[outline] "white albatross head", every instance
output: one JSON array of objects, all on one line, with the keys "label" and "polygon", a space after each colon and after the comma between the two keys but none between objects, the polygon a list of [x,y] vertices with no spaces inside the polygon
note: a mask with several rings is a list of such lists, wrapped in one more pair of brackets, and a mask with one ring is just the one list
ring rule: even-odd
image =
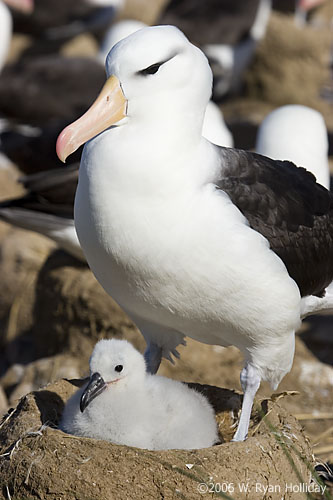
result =
[{"label": "white albatross head", "polygon": [[97,99],[83,116],[64,129],[58,137],[56,149],[59,158],[63,161],[80,146],[113,125],[123,126],[128,122],[157,124],[163,122],[176,123],[181,118],[187,120],[191,127],[196,127],[201,136],[203,116],[212,91],[212,74],[207,59],[200,49],[191,44],[185,36],[178,28],[171,26],[155,26],[141,29],[122,40],[113,47],[107,57],[106,64],[107,80]]},{"label": "white albatross head", "polygon": [[105,391],[110,390],[117,386],[124,388],[129,385],[142,384],[146,371],[145,361],[142,355],[128,342],[124,340],[114,339],[100,340],[96,345],[92,353],[90,360],[90,380],[81,397],[80,404],[81,412],[98,396]]},{"label": "white albatross head", "polygon": [[256,145],[256,151],[260,154],[278,160],[288,160],[293,162],[297,165],[305,168],[314,174],[318,182],[328,189],[330,185],[330,175],[328,157],[328,149],[329,149],[327,128],[323,116],[318,111],[306,106],[293,104],[279,107],[267,115],[261,124],[258,131]]}]

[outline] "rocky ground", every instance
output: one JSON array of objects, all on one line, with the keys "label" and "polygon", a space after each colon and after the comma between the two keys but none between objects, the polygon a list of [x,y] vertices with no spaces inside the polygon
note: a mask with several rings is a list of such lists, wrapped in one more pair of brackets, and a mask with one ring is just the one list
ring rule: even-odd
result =
[{"label": "rocky ground", "polygon": [[[152,452],[67,436],[56,428],[64,403],[80,383],[61,379],[78,379],[87,375],[89,357],[96,340],[107,337],[127,338],[142,352],[145,343],[137,329],[99,285],[88,268],[56,248],[48,239],[0,223],[0,411],[4,416],[0,429],[0,499],[70,499],[187,498],[201,498],[200,483],[216,485],[222,483],[221,492],[235,498],[283,498],[305,498],[304,494],[283,491],[285,483],[309,483],[311,466],[320,461],[333,461],[333,338],[331,317],[313,318],[306,322],[297,336],[295,364],[278,388],[281,395],[268,400],[272,391],[264,384],[259,391],[257,408],[252,418],[251,437],[244,443],[230,443],[239,408],[239,376],[242,360],[237,349],[204,345],[188,339],[188,345],[179,349],[182,358],[173,365],[164,360],[159,373],[180,380],[201,384],[214,405],[223,443],[210,449],[191,452],[176,451]],[[324,114],[331,139],[333,135],[332,105],[320,94],[331,87],[327,65],[329,46],[326,27],[297,29],[288,15],[273,14],[266,38],[260,46],[255,60],[246,77],[244,92],[241,97],[231,99],[221,105],[238,147],[253,147],[256,128],[267,112],[281,104],[295,102],[310,105]],[[16,181],[19,173],[13,164],[0,168],[0,198],[15,196],[22,192]],[[91,38],[80,38],[62,49],[67,55],[95,49]],[[150,21],[151,11],[144,15],[143,0],[133,1],[132,9],[139,8],[143,20]],[[277,484],[276,491],[255,491],[255,482],[264,487]],[[250,490],[247,494],[240,491],[238,484],[248,484]],[[267,414],[265,423],[258,408]],[[18,48],[23,39],[15,39]],[[320,493],[312,498],[324,498]]]}]

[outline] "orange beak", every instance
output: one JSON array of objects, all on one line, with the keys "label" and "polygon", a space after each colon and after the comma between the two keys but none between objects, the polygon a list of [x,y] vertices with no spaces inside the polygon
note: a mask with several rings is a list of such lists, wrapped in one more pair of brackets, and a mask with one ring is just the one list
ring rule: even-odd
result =
[{"label": "orange beak", "polygon": [[29,14],[33,11],[34,7],[34,0],[4,0],[5,3],[10,7],[19,11],[21,11],[24,13]]},{"label": "orange beak", "polygon": [[119,121],[126,116],[127,101],[124,95],[117,77],[112,75],[107,80],[98,97],[86,113],[74,122],[69,125],[59,134],[56,145],[56,149],[57,155],[62,162],[65,162],[67,157],[74,152],[83,144]]}]

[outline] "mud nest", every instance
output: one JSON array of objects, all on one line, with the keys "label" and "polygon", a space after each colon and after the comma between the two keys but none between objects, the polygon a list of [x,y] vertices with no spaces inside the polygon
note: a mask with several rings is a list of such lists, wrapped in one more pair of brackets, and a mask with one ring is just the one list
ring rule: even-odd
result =
[{"label": "mud nest", "polygon": [[[310,484],[312,458],[310,447],[298,422],[281,408],[276,399],[258,401],[251,419],[250,437],[244,442],[238,443],[230,442],[234,430],[241,401],[241,396],[232,391],[211,386],[192,385],[198,390],[204,392],[214,406],[222,443],[211,448],[191,451],[181,450],[152,451],[117,445],[104,441],[67,435],[58,429],[57,425],[65,403],[83,381],[61,381],[23,397],[16,409],[7,415],[0,426],[0,498],[52,500],[56,499],[69,500],[99,500],[103,498],[125,500],[131,498],[198,499],[208,490],[226,493],[232,498],[282,498],[295,498],[294,492],[285,491],[286,484]],[[267,488],[273,485],[278,494],[271,493],[267,497],[257,488]],[[242,493],[242,488],[247,488],[247,493]]]}]

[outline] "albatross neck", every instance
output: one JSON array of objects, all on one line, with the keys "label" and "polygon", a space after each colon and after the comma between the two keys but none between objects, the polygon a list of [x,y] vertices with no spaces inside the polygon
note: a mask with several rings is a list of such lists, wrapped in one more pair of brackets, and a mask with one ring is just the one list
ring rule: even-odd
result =
[{"label": "albatross neck", "polygon": [[[108,130],[86,144],[83,155],[80,169],[82,181],[84,170],[90,179],[91,189],[106,190],[109,197],[111,192],[116,196],[130,196],[141,197],[154,196],[158,197],[167,196],[175,197],[178,191],[182,192],[184,184],[189,188],[189,184],[201,184],[206,181],[207,174],[211,177],[216,154],[214,146],[204,139],[201,134],[202,116],[190,116],[173,119],[164,115],[165,120],[143,119],[138,119],[130,116],[125,119],[123,124]],[[210,166],[206,165],[208,157]]]},{"label": "albatross neck", "polygon": [[197,107],[186,107],[176,103],[170,103],[166,102],[152,104],[143,111],[144,105],[132,107],[129,103],[128,114],[128,120],[126,125],[123,129],[124,133],[132,134],[133,130],[140,137],[142,141],[153,143],[156,152],[158,148],[164,155],[169,153],[173,155],[177,152],[181,152],[189,148],[193,149],[198,145],[201,140],[205,108],[201,109]]}]

